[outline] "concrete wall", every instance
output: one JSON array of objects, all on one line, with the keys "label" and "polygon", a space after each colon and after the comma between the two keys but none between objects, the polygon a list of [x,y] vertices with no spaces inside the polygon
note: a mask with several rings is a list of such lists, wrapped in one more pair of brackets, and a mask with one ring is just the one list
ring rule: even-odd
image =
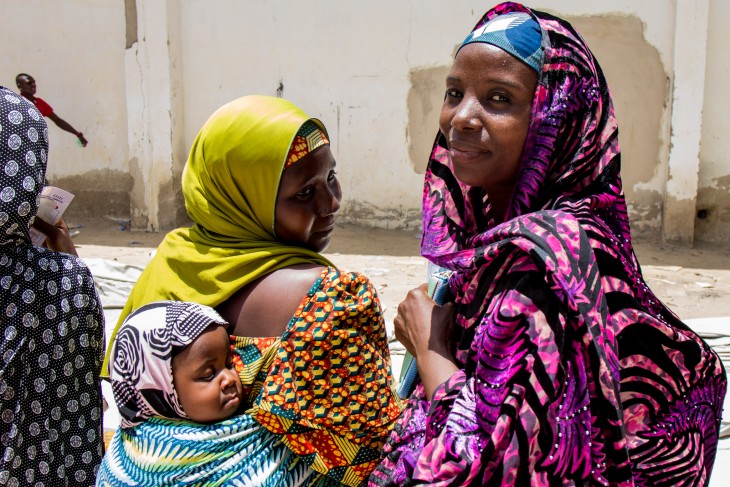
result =
[{"label": "concrete wall", "polygon": [[634,233],[655,232],[661,230],[662,205],[666,181],[667,133],[669,111],[667,106],[670,84],[658,50],[644,38],[642,21],[637,17],[613,14],[568,18],[589,44],[600,63],[610,87],[619,128],[619,139],[622,152],[622,176]]},{"label": "concrete wall", "polygon": [[730,3],[725,0],[710,0],[709,5],[709,24],[707,42],[707,54],[700,161],[699,188],[697,199],[698,218],[696,224],[696,238],[727,243],[730,239],[730,135],[730,99],[727,95],[727,78],[730,71],[730,57],[727,52],[728,19],[730,19]]},{"label": "concrete wall", "polygon": [[[165,229],[185,221],[178,180],[189,148],[200,126],[219,105],[245,94],[256,93],[285,96],[324,121],[330,132],[344,192],[342,219],[360,224],[413,229],[419,227],[422,175],[437,125],[444,80],[455,48],[489,5],[477,0],[337,2],[333,0],[290,2],[282,0],[69,0],[16,2],[1,0],[11,19],[34,13],[32,22],[12,22],[1,34],[10,54],[4,62],[2,84],[14,87],[14,73],[27,70],[37,78],[40,94],[91,140],[86,150],[77,147],[71,135],[52,128],[50,179],[79,195],[76,211],[95,215],[126,214],[140,228]],[[598,0],[535,0],[531,5],[569,19],[581,32],[600,61],[613,93],[623,152],[623,177],[635,234],[662,234],[670,240],[725,240],[730,234],[730,164],[727,147],[728,109],[720,84],[729,67],[721,36],[729,26],[728,7],[723,0],[615,0],[608,5]]]},{"label": "concrete wall", "polygon": [[129,192],[133,182],[129,169],[126,92],[125,87],[125,37],[124,2],[120,0],[66,0],[58,1],[30,0],[19,2],[12,0],[0,0],[3,16],[0,37],[3,53],[0,59],[0,84],[15,90],[15,75],[23,71],[35,77],[37,84],[37,95],[49,103],[58,115],[84,134],[90,144],[85,148],[81,147],[74,136],[59,129],[48,119],[50,144],[48,178],[51,183],[69,190],[77,196],[68,211],[75,215],[129,216],[130,206]]}]

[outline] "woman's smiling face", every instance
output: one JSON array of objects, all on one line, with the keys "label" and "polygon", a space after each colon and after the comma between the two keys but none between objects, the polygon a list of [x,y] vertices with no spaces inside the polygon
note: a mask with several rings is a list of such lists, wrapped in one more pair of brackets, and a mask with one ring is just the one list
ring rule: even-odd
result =
[{"label": "woman's smiling face", "polygon": [[456,177],[465,184],[485,188],[489,195],[511,193],[516,183],[518,168],[530,121],[532,101],[536,89],[537,75],[529,66],[498,47],[484,43],[471,43],[462,47],[456,57],[446,81],[446,94],[440,117],[440,129],[446,138]]}]

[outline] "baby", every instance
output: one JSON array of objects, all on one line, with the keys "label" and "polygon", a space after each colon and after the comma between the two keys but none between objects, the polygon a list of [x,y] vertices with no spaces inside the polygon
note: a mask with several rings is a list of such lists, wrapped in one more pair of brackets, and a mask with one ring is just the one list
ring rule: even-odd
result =
[{"label": "baby", "polygon": [[234,416],[242,403],[243,389],[239,376],[233,366],[232,351],[227,330],[228,323],[214,310],[207,306],[186,302],[160,301],[143,306],[128,316],[120,328],[114,344],[110,374],[114,396],[122,418],[121,424],[123,428],[134,426],[153,416],[188,419],[200,423],[212,423]]}]

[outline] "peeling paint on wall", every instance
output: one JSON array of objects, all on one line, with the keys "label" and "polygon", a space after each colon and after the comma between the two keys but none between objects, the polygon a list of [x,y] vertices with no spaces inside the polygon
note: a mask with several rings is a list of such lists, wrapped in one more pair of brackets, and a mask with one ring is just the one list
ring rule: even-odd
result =
[{"label": "peeling paint on wall", "polygon": [[64,216],[68,219],[105,216],[122,217],[129,217],[130,200],[129,193],[133,183],[132,177],[126,172],[103,169],[89,171],[82,174],[49,179],[49,184],[63,188],[76,196]]},{"label": "peeling paint on wall", "polygon": [[410,87],[407,98],[408,116],[407,137],[409,158],[416,173],[424,174],[430,153],[438,128],[438,119],[444,96],[445,80],[450,68],[449,66],[441,66],[437,67],[417,68],[410,71]]},{"label": "peeling paint on wall", "polygon": [[698,195],[696,207],[695,232],[695,238],[699,240],[715,242],[728,242],[730,239],[730,175],[722,177],[712,180],[712,186],[700,188]]},{"label": "peeling paint on wall", "polygon": [[637,191],[631,200],[627,202],[628,211],[631,216],[631,230],[633,235],[655,235],[661,229],[663,205],[663,199],[657,192],[651,191]]},{"label": "peeling paint on wall", "polygon": [[368,226],[387,229],[397,229],[407,231],[416,230],[420,229],[421,221],[421,213],[419,208],[418,210],[403,208],[384,208],[365,203],[354,201],[344,202],[338,217],[338,222]]},{"label": "peeling paint on wall", "polygon": [[644,38],[644,26],[639,18],[633,16],[613,15],[574,17],[568,19],[584,38],[600,63],[612,94],[619,130],[619,141],[622,153],[622,177],[624,190],[629,208],[632,230],[636,234],[653,233],[661,229],[661,213],[667,167],[668,135],[664,133],[668,116],[667,105],[669,98],[669,80],[661,61],[659,51]]}]

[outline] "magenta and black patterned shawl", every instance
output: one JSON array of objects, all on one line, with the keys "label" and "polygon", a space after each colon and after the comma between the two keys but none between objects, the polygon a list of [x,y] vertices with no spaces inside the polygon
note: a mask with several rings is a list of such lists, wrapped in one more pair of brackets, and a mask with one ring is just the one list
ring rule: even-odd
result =
[{"label": "magenta and black patterned shawl", "polygon": [[726,382],[722,364],[713,350],[661,303],[646,285],[632,247],[626,204],[621,186],[618,132],[608,87],[598,64],[579,34],[563,20],[508,2],[489,11],[477,25],[505,12],[524,11],[536,17],[543,31],[544,63],[533,102],[531,120],[520,167],[520,177],[504,224],[493,225],[489,201],[482,190],[463,186],[455,179],[443,136],[437,138],[427,171],[424,194],[422,255],[456,272],[449,285],[456,298],[455,358],[461,369],[437,390],[428,402],[419,385],[386,445],[381,465],[370,478],[371,485],[652,485],[707,485],[714,460]]}]

